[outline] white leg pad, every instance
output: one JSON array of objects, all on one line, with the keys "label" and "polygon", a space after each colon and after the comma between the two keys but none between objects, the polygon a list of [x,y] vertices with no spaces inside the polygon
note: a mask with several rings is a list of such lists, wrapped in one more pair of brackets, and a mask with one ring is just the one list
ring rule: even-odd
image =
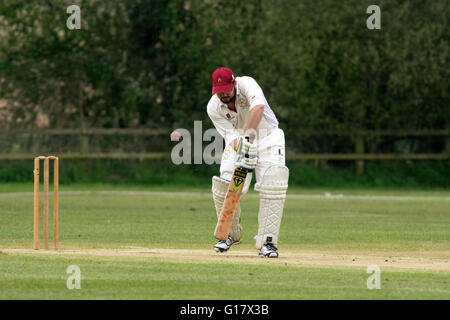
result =
[{"label": "white leg pad", "polygon": [[260,192],[260,206],[258,216],[258,233],[255,237],[256,242],[255,247],[260,250],[268,241],[277,246],[278,238],[286,195],[288,186],[289,172],[288,168],[284,166],[275,166],[268,167],[260,183],[255,184],[255,190]]},{"label": "white leg pad", "polygon": [[[216,176],[212,177],[212,190],[214,203],[215,205],[217,218],[219,218],[223,205],[228,189],[229,181]],[[233,221],[230,232],[230,236],[231,236],[234,242],[240,241],[242,234],[242,228],[240,224],[240,219],[241,211],[240,202],[239,202],[234,216]]]}]

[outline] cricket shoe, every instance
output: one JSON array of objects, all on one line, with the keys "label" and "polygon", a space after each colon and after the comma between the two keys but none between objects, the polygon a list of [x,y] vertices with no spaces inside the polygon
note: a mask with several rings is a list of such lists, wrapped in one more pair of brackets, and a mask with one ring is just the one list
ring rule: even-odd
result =
[{"label": "cricket shoe", "polygon": [[215,246],[214,245],[214,250],[217,252],[226,252],[233,244],[237,244],[241,242],[237,241],[239,242],[233,242],[231,236],[228,236],[227,240],[219,240]]},{"label": "cricket shoe", "polygon": [[278,254],[277,249],[272,243],[268,243],[264,245],[263,246],[260,251],[259,254],[260,257],[277,258],[278,258]]}]

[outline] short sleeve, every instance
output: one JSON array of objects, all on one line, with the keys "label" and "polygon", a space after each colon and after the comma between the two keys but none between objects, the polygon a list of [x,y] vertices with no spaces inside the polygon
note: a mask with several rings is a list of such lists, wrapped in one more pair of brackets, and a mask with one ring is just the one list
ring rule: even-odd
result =
[{"label": "short sleeve", "polygon": [[243,83],[243,88],[242,88],[245,94],[250,105],[250,110],[252,110],[255,106],[260,105],[265,105],[265,100],[263,92],[261,88],[253,78],[249,77],[245,77],[245,81]]}]

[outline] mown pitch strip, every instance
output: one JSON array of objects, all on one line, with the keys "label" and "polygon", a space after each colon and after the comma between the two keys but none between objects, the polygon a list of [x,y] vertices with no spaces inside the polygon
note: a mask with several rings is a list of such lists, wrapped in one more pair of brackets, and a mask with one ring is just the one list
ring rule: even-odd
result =
[{"label": "mown pitch strip", "polygon": [[[340,253],[336,254],[329,252],[290,250],[291,249],[284,250],[282,255],[277,259],[266,259],[256,256],[256,250],[231,250],[223,254],[214,252],[210,249],[186,249],[150,248],[130,246],[125,248],[113,249],[69,249],[56,252],[41,251],[40,253],[51,255],[72,256],[82,255],[89,256],[121,257],[125,259],[128,257],[146,257],[150,259],[155,258],[165,259],[174,261],[195,262],[206,262],[217,261],[233,263],[260,264],[267,264],[323,266],[356,267],[366,267],[372,265],[376,265],[384,269],[410,269],[436,271],[450,271],[450,257],[442,253],[430,258],[430,253],[425,256],[411,256],[393,255],[392,252],[387,252],[383,255],[344,254]],[[23,249],[1,249],[1,252],[13,254],[36,254],[33,250]]]}]

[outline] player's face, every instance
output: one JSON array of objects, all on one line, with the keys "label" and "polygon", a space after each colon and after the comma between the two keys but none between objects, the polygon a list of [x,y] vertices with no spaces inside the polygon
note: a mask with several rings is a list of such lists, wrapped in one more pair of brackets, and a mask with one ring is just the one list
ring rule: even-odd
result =
[{"label": "player's face", "polygon": [[235,90],[234,83],[230,91],[228,92],[218,92],[217,95],[220,100],[224,103],[228,103],[231,102],[235,95]]}]

